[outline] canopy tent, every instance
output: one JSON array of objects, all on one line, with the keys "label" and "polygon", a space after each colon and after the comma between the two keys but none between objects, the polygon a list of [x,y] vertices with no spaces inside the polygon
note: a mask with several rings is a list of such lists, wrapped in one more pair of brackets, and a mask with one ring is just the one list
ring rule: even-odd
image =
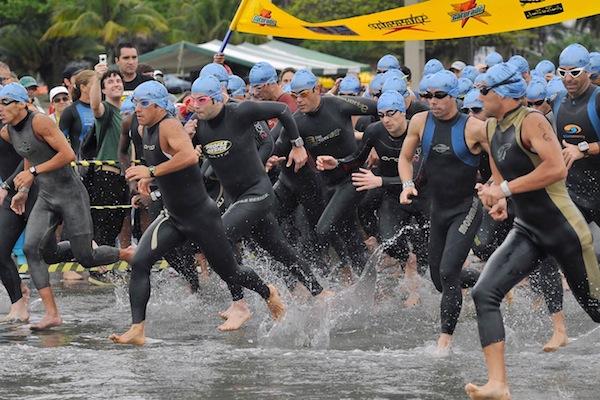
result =
[{"label": "canopy tent", "polygon": [[[239,45],[228,45],[224,51],[227,63],[250,68],[259,61],[269,62],[276,70],[281,70],[287,67],[299,68],[307,68],[317,75],[342,75],[348,72],[358,72],[370,70],[369,65],[333,56],[275,40],[260,45],[256,45],[246,42]],[[147,63],[164,72],[182,75],[194,70],[198,70],[204,65],[211,62],[214,54],[218,52],[222,43],[219,39],[201,44],[195,44],[184,41],[157,49],[139,56],[140,62]]]}]

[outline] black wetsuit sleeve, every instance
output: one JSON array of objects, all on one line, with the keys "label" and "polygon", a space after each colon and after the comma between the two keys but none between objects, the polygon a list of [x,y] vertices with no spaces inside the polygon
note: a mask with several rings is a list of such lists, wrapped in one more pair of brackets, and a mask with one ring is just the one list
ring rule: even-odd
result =
[{"label": "black wetsuit sleeve", "polygon": [[256,102],[246,101],[241,103],[240,102],[238,109],[239,117],[248,121],[252,122],[270,120],[268,119],[277,118],[285,130],[282,134],[285,140],[291,141],[297,139],[299,136],[298,128],[291,112],[285,103],[267,101],[258,103]]},{"label": "black wetsuit sleeve", "polygon": [[339,112],[349,116],[356,115],[377,115],[377,102],[371,99],[357,97],[341,96],[340,95],[338,104],[339,104]]},{"label": "black wetsuit sleeve", "polygon": [[10,189],[14,192],[16,192],[16,190],[14,184],[14,180],[18,174],[24,170],[24,160],[21,160],[21,161],[16,168],[12,175],[6,179],[6,183],[9,185]]},{"label": "black wetsuit sleeve", "polygon": [[364,134],[361,147],[354,153],[349,156],[343,158],[338,160],[338,168],[339,168],[348,173],[355,170],[364,164],[368,157],[371,150],[374,146],[376,138],[376,133],[371,129],[367,129]]},{"label": "black wetsuit sleeve", "polygon": [[79,142],[80,129],[77,129],[77,117],[75,114],[77,111],[74,105],[68,107],[62,115],[59,121],[59,127],[65,136],[69,141],[74,150],[78,148]]},{"label": "black wetsuit sleeve", "polygon": [[270,135],[268,126],[266,122],[262,121],[258,121],[254,123],[254,128],[255,140],[257,147],[258,152],[262,163],[264,164],[273,152],[274,146],[274,140]]},{"label": "black wetsuit sleeve", "polygon": [[401,185],[402,183],[399,176],[394,176],[396,177],[382,177],[382,186],[388,186],[397,185]]}]

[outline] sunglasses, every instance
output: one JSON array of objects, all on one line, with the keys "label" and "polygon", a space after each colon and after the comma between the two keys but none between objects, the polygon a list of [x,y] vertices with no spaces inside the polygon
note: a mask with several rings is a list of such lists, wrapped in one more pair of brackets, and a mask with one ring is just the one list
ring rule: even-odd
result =
[{"label": "sunglasses", "polygon": [[299,92],[292,92],[290,93],[293,98],[295,99],[299,97],[304,98],[308,97],[314,90],[315,89],[306,89]]},{"label": "sunglasses", "polygon": [[204,105],[210,102],[210,103],[214,104],[214,100],[209,96],[201,96],[197,97],[191,97],[191,101],[197,105]]},{"label": "sunglasses", "polygon": [[482,112],[483,108],[479,107],[471,107],[473,108],[469,108],[463,109],[470,113],[475,114],[480,114],[478,113]]},{"label": "sunglasses", "polygon": [[438,91],[434,93],[427,91],[422,96],[423,98],[428,99],[436,98],[437,99],[442,99],[446,98],[449,94],[446,92],[442,91]]},{"label": "sunglasses", "polygon": [[148,108],[153,102],[149,100],[139,100],[134,98],[133,100],[132,98],[132,103],[137,107],[138,105],[142,107],[143,108]]},{"label": "sunglasses", "polygon": [[387,116],[388,117],[392,117],[400,110],[388,110],[384,112],[378,112],[378,115],[380,119],[381,119]]},{"label": "sunglasses", "polygon": [[68,102],[69,100],[70,99],[66,96],[57,96],[53,98],[52,102],[55,103],[64,102]]},{"label": "sunglasses", "polygon": [[571,75],[571,77],[576,78],[580,76],[584,71],[585,73],[585,68],[581,67],[580,68],[576,68],[569,70],[568,70],[561,68],[557,68],[557,73],[561,78],[565,78],[567,75]]},{"label": "sunglasses", "polygon": [[0,99],[0,104],[4,106],[7,106],[14,103],[18,103],[17,102],[16,100],[13,100],[5,98],[1,100]]},{"label": "sunglasses", "polygon": [[484,86],[480,87],[480,93],[484,96],[485,96],[492,90],[497,87],[510,84],[519,82],[519,80],[517,79],[510,80],[510,78],[505,80],[491,86]]},{"label": "sunglasses", "polygon": [[537,106],[541,106],[545,101],[545,99],[542,99],[534,101],[528,101],[527,103],[529,108],[530,107]]}]

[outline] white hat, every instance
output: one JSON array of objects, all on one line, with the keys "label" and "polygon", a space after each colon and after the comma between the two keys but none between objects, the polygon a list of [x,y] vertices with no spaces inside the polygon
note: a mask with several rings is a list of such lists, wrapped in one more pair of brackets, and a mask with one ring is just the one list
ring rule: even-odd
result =
[{"label": "white hat", "polygon": [[462,71],[466,66],[466,65],[463,61],[457,60],[452,63],[450,68],[453,69],[460,71]]},{"label": "white hat", "polygon": [[154,70],[153,75],[154,79],[155,78],[158,76],[164,76],[163,72],[160,70]]},{"label": "white hat", "polygon": [[69,93],[66,87],[62,86],[59,86],[52,88],[49,93],[49,98],[51,102],[56,95],[61,94],[65,94],[69,95]]}]

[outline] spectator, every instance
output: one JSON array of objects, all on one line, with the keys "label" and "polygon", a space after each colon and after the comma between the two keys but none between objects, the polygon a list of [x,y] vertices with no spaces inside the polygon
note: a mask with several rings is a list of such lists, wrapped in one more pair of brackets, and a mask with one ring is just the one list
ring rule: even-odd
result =
[{"label": "spectator", "polygon": [[279,75],[279,83],[282,87],[290,84],[295,74],[296,70],[297,69],[290,67],[288,67],[283,69]]},{"label": "spectator", "polygon": [[90,104],[90,94],[91,82],[95,75],[94,71],[88,70],[83,70],[73,77],[74,86],[72,90],[76,100],[64,110],[59,121],[59,126],[64,135],[66,136],[79,159],[79,149],[81,144],[94,125],[94,118]]},{"label": "spectator", "polygon": [[0,85],[6,85],[9,83],[11,83],[12,79],[10,67],[6,64],[2,62],[0,62]]},{"label": "spectator", "polygon": [[49,98],[53,111],[49,116],[58,124],[59,124],[61,116],[65,110],[72,102],[67,88],[63,86],[58,86],[51,89],[49,94]]},{"label": "spectator", "polygon": [[26,88],[30,101],[27,107],[32,111],[36,111],[45,114],[46,112],[39,101],[36,96],[37,92],[39,86],[35,78],[31,76],[24,76],[18,81],[22,86]]},{"label": "spectator", "polygon": [[154,69],[151,65],[143,63],[140,63],[137,68],[136,73],[152,79],[154,79]]},{"label": "spectator", "polygon": [[[123,93],[123,79],[119,71],[108,69],[107,63],[100,63],[95,66],[95,75],[92,79],[90,91],[90,103],[95,119],[95,125],[94,134],[96,135],[97,151],[96,159],[106,161],[119,159],[118,150],[122,120],[120,110]],[[111,206],[128,204],[125,180],[118,166],[108,165],[93,167],[85,176],[84,183],[90,196],[90,205],[101,206]],[[115,245],[117,236],[121,230],[126,210],[92,209],[92,216],[94,227],[94,240],[99,245]],[[102,95],[106,97],[102,102]]]},{"label": "spectator", "polygon": [[153,79],[151,78],[137,73],[138,63],[138,52],[136,47],[130,42],[122,42],[117,47],[115,61],[119,69],[120,75],[123,79],[124,93],[125,97],[130,96],[137,86],[142,83]]},{"label": "spectator", "polygon": [[89,69],[89,63],[80,61],[78,62],[72,62],[68,64],[63,71],[63,86],[67,88],[70,94],[73,101],[77,100],[73,94],[73,89],[75,82],[75,78],[79,72],[84,70]]}]

